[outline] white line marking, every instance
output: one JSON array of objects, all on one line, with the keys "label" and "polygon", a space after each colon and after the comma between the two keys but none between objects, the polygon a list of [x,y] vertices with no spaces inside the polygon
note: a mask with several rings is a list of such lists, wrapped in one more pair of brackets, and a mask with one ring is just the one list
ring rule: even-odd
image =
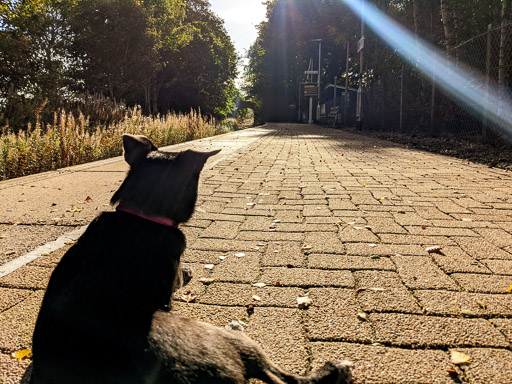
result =
[{"label": "white line marking", "polygon": [[87,225],[62,235],[57,239],[44,245],[39,247],[32,251],[9,262],[0,266],[0,278],[9,275],[9,274],[42,256],[41,254],[54,252],[64,247],[68,241],[75,241],[85,232]]}]

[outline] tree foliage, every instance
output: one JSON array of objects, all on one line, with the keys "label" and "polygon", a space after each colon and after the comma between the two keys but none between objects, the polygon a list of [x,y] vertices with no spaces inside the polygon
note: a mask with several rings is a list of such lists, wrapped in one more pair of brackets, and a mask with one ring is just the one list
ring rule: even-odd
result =
[{"label": "tree foliage", "polygon": [[[246,93],[256,104],[261,120],[291,120],[296,118],[296,109],[291,107],[300,104],[299,83],[305,80],[303,73],[308,67],[310,59],[314,59],[315,71],[318,66],[318,43],[311,40],[322,39],[322,51],[321,74],[322,84],[332,83],[335,75],[342,80],[347,72],[350,86],[358,83],[358,67],[357,42],[360,37],[360,18],[353,13],[342,0],[271,0],[266,2],[268,20],[259,25],[259,35],[249,52],[249,64],[245,70]],[[499,25],[505,17],[509,17],[510,0],[369,0],[380,10],[421,37],[442,49],[449,49],[474,36],[486,31],[488,24]],[[367,82],[387,76],[399,78],[403,64],[396,51],[389,47],[367,27],[366,33],[364,78]],[[350,46],[349,72],[345,71],[345,55],[347,42]],[[414,77],[414,69],[410,67],[408,77]]]},{"label": "tree foliage", "polygon": [[45,118],[45,114],[75,102],[84,95],[98,93],[129,106],[140,105],[147,114],[165,113],[170,110],[187,112],[192,108],[221,117],[231,112],[236,94],[234,85],[237,59],[234,47],[220,19],[211,12],[209,1],[201,0],[8,0],[0,3],[0,124],[8,121],[12,129],[23,128],[34,117]]}]

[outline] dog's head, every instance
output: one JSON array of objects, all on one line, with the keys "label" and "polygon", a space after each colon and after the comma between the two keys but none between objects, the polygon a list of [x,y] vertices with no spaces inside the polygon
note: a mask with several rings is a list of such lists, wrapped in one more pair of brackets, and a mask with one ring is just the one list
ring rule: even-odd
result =
[{"label": "dog's head", "polygon": [[167,152],[159,151],[146,136],[123,134],[124,158],[131,167],[126,178],[119,189],[112,197],[111,204],[120,203],[141,211],[148,216],[169,218],[176,223],[186,222],[192,215],[197,197],[198,182],[200,173],[208,158],[220,152],[220,150],[209,152],[199,152],[191,150],[180,152]]}]

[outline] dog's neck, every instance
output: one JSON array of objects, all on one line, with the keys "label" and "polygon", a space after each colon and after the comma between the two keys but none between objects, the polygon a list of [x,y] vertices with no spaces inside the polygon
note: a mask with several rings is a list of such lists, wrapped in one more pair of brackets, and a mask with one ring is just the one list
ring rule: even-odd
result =
[{"label": "dog's neck", "polygon": [[129,207],[121,203],[116,206],[116,211],[119,211],[127,213],[132,214],[139,217],[159,224],[170,227],[177,227],[177,224],[172,220],[167,218],[161,217],[153,217],[145,215],[144,213],[139,210]]}]

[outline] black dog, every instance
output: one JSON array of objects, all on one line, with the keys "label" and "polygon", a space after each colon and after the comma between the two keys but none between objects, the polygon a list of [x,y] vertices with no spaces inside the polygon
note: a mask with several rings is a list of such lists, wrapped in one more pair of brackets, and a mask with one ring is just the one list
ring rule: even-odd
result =
[{"label": "black dog", "polygon": [[124,157],[131,167],[127,177],[110,202],[118,203],[116,212],[104,212],[95,219],[75,245],[70,248],[52,274],[37,321],[33,338],[33,366],[31,384],[49,384],[244,383],[250,376],[272,383],[344,383],[350,381],[350,368],[347,362],[328,363],[309,377],[301,377],[285,372],[268,360],[262,350],[241,332],[218,328],[208,324],[169,313],[171,297],[177,281],[180,257],[185,247],[185,237],[176,225],[190,219],[196,201],[199,175],[207,159],[220,151],[205,153],[190,151],[178,153],[160,152],[146,137],[125,135],[123,139],[125,152]]}]

